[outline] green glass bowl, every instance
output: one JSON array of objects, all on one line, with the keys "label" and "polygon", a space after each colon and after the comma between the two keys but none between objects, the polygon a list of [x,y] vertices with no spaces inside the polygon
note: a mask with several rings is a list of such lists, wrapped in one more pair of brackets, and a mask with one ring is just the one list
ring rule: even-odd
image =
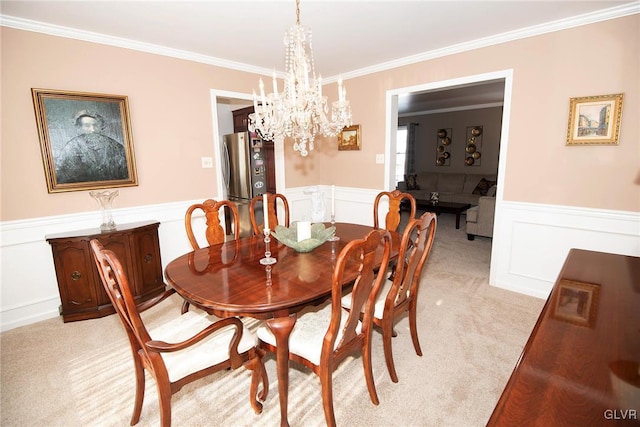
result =
[{"label": "green glass bowl", "polygon": [[325,228],[324,224],[320,223],[315,223],[311,225],[311,238],[297,242],[297,224],[294,222],[289,228],[277,225],[271,234],[279,241],[285,245],[293,249],[297,252],[311,252],[311,251],[325,242],[335,234],[335,226]]}]

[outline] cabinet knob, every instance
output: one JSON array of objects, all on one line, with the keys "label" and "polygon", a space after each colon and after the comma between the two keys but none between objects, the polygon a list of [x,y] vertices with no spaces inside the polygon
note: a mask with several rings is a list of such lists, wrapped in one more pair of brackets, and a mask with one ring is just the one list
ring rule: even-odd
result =
[{"label": "cabinet knob", "polygon": [[76,270],[71,273],[71,279],[75,281],[80,279],[82,276],[82,274],[78,271]]},{"label": "cabinet knob", "polygon": [[153,256],[150,254],[146,254],[144,258],[144,262],[146,263],[150,263],[152,262]]}]

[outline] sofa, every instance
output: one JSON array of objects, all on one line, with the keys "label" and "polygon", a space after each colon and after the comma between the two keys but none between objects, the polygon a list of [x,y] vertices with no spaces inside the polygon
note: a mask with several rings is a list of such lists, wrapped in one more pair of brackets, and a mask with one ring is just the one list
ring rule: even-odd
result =
[{"label": "sofa", "polygon": [[398,189],[404,192],[411,194],[417,200],[430,200],[430,192],[439,192],[439,201],[463,203],[468,203],[474,206],[478,206],[480,197],[486,196],[495,197],[497,175],[455,173],[435,172],[419,172],[411,175],[405,175],[405,181],[398,182]]},{"label": "sofa", "polygon": [[492,237],[493,231],[495,211],[495,197],[481,196],[478,201],[478,205],[471,208],[466,211],[466,231],[468,240],[474,240],[475,236]]}]

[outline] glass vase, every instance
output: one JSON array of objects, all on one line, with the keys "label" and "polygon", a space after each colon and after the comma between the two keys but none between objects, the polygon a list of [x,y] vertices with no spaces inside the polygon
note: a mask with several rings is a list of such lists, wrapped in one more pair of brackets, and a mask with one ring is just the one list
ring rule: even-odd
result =
[{"label": "glass vase", "polygon": [[113,199],[119,194],[119,190],[106,190],[104,191],[90,191],[89,194],[99,203],[101,210],[102,222],[100,226],[100,230],[104,232],[107,231],[112,231],[116,229],[116,225],[113,219],[111,211],[111,207]]}]

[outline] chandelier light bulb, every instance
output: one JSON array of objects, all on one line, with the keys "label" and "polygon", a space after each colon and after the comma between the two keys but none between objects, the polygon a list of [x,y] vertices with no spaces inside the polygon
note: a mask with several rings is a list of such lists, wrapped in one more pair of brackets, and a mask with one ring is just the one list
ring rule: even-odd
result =
[{"label": "chandelier light bulb", "polygon": [[326,137],[335,137],[343,128],[351,125],[352,121],[350,106],[346,98],[346,89],[340,76],[338,80],[338,100],[332,103],[330,117],[327,97],[322,95],[322,79],[320,75],[316,78],[313,56],[311,30],[304,28],[300,23],[299,0],[296,0],[296,23],[285,34],[285,75],[283,90],[279,94],[275,69],[273,73],[273,93],[265,95],[263,79],[259,78],[260,104],[255,91],[253,92],[254,112],[249,115],[249,130],[259,133],[263,139],[270,141],[283,141],[285,137],[294,139],[293,149],[306,157],[314,147],[315,136],[319,134]]}]

